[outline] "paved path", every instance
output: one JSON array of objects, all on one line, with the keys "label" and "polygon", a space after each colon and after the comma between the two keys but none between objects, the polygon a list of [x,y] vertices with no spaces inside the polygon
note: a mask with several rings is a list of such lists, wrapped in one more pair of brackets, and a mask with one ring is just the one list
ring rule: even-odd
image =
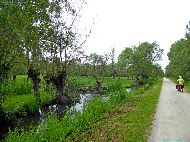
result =
[{"label": "paved path", "polygon": [[166,78],[164,78],[163,84],[161,92],[161,96],[160,96],[155,117],[152,128],[152,133],[150,137],[149,138],[149,142],[190,142],[190,94],[183,92],[181,93],[176,91],[175,86],[173,82]]}]

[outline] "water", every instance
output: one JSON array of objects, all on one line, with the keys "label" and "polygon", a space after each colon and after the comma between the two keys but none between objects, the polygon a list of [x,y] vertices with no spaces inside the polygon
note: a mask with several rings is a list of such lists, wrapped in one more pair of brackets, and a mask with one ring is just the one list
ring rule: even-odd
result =
[{"label": "water", "polygon": [[[61,117],[59,118],[64,117],[64,114],[68,111],[83,111],[84,104],[93,98],[94,95],[92,94],[80,94],[80,102],[75,104],[71,106],[67,106],[59,104],[50,105],[49,107],[42,108],[38,110],[35,114],[29,115],[25,117],[19,118],[15,120],[8,124],[9,123],[0,123],[0,140],[2,140],[5,136],[5,135],[9,130],[9,129],[13,130],[17,128],[20,129],[26,129],[30,126],[34,126],[33,127],[38,125],[42,122],[46,120],[48,114],[52,114],[53,113],[57,115],[55,116]],[[102,96],[102,98],[105,102],[108,101],[109,97],[107,96]],[[129,87],[125,89],[128,92],[132,91],[134,89],[131,87]]]},{"label": "water", "polygon": [[[56,114],[56,116],[60,117],[60,118],[64,116],[64,114],[68,111],[83,111],[84,104],[88,101],[92,99],[93,95],[94,94],[80,94],[80,102],[75,104],[71,106],[67,106],[59,104],[50,105],[49,107],[42,108],[38,110],[39,111],[34,114],[28,116],[16,119],[11,123],[7,124],[7,123],[0,124],[0,140],[4,138],[4,135],[10,130],[8,129],[14,130],[15,128],[22,129],[26,129],[30,126],[36,126],[40,124],[42,122],[46,120],[48,114],[52,114],[52,113]],[[108,99],[107,97],[103,97],[104,100]]]},{"label": "water", "polygon": [[126,90],[128,92],[132,91],[134,89],[131,87],[127,87]]},{"label": "water", "polygon": [[[64,116],[67,111],[78,111],[82,112],[84,107],[85,103],[92,99],[94,95],[89,93],[90,94],[80,94],[80,102],[77,103],[71,106],[67,106],[59,104],[50,105],[50,106],[39,109],[38,112],[37,112],[34,114],[26,116],[27,117],[18,118],[10,123],[1,123],[0,121],[0,140],[2,140],[5,136],[5,135],[9,130],[9,129],[13,130],[17,128],[20,129],[26,129],[30,126],[34,127],[35,126],[39,125],[41,123],[46,120],[47,116],[47,115],[51,114],[55,114],[58,118],[64,117]],[[105,102],[108,101],[109,97],[107,96],[102,96],[102,98]],[[131,87],[127,87],[126,90],[128,92],[132,91],[135,88]]]},{"label": "water", "polygon": [[71,106],[70,110],[73,111],[82,111],[83,109],[84,104],[88,101],[92,99],[93,95],[91,94],[82,94],[84,95],[80,94],[80,102],[75,104],[76,105]]}]

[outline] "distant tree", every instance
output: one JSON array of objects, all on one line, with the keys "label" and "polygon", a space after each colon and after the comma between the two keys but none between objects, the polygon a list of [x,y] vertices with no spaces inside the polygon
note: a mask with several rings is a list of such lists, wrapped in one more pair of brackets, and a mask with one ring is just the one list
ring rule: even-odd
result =
[{"label": "distant tree", "polygon": [[118,59],[117,67],[117,71],[119,75],[120,76],[124,76],[131,77],[129,76],[133,77],[129,74],[132,74],[129,72],[131,72],[130,68],[129,68],[132,64],[133,48],[132,48],[129,47],[125,48],[119,56]]},{"label": "distant tree", "polygon": [[107,54],[103,55],[99,55],[95,53],[93,53],[89,55],[87,59],[87,62],[92,66],[88,66],[92,68],[89,68],[90,75],[96,80],[96,88],[99,94],[100,92],[101,94],[101,90],[103,78],[105,76],[106,72],[106,69],[105,71],[107,64],[107,62],[109,58]]},{"label": "distant tree", "polygon": [[112,75],[114,79],[116,75],[115,62],[115,49],[113,48],[110,55],[111,61]]},{"label": "distant tree", "polygon": [[154,70],[156,69],[155,66],[157,66],[156,62],[162,59],[163,49],[160,49],[159,45],[155,42],[151,43],[145,42],[142,43],[140,43],[138,47],[134,46],[133,48],[127,48],[120,54],[119,58],[119,62],[128,72],[129,76],[130,76],[136,80],[136,84],[139,85],[144,84],[144,83],[148,78],[153,76],[155,72]]},{"label": "distant tree", "polygon": [[188,40],[190,37],[190,20],[189,22],[186,26],[186,31],[185,36]]},{"label": "distant tree", "polygon": [[12,75],[14,82],[16,79],[17,75],[23,74],[21,75],[27,75],[28,68],[27,67],[27,59],[26,54],[21,50],[23,49],[19,49],[19,47],[17,53],[14,53],[14,60],[12,60],[12,62],[10,64],[10,74]]}]

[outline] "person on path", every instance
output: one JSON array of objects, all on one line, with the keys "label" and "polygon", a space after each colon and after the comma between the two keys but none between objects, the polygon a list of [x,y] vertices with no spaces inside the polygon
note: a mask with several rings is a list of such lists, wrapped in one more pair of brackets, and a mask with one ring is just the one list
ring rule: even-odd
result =
[{"label": "person on path", "polygon": [[183,92],[184,84],[184,79],[183,81],[182,76],[179,76],[179,80],[178,78],[177,83],[178,83],[176,87],[177,88],[181,85],[182,92]]}]

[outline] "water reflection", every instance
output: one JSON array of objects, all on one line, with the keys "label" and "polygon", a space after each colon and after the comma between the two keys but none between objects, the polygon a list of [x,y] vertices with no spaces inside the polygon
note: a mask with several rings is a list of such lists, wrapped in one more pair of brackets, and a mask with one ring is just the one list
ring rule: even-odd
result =
[{"label": "water reflection", "polygon": [[92,99],[93,95],[91,94],[80,94],[80,102],[75,104],[76,105],[71,106],[70,110],[73,111],[81,111],[82,113],[84,105],[84,104],[90,100]]},{"label": "water reflection", "polygon": [[126,90],[128,92],[132,91],[134,89],[131,87],[127,87]]},{"label": "water reflection", "polygon": [[[71,106],[67,106],[59,104],[50,105],[49,107],[42,108],[38,110],[35,114],[29,115],[25,117],[19,118],[13,121],[12,122],[11,124],[7,124],[2,127],[4,128],[0,130],[0,134],[3,134],[0,136],[0,140],[4,136],[2,135],[7,133],[9,129],[14,130],[15,128],[22,129],[27,129],[29,126],[32,127],[36,126],[45,121],[46,121],[47,115],[51,114],[55,114],[58,117],[63,117],[66,112],[69,111],[78,111],[82,112],[84,107],[85,103],[92,99],[94,95],[92,94],[80,94],[80,102],[75,104]],[[105,102],[109,99],[108,96],[102,96],[102,97]],[[2,126],[1,123],[0,125]]]}]

